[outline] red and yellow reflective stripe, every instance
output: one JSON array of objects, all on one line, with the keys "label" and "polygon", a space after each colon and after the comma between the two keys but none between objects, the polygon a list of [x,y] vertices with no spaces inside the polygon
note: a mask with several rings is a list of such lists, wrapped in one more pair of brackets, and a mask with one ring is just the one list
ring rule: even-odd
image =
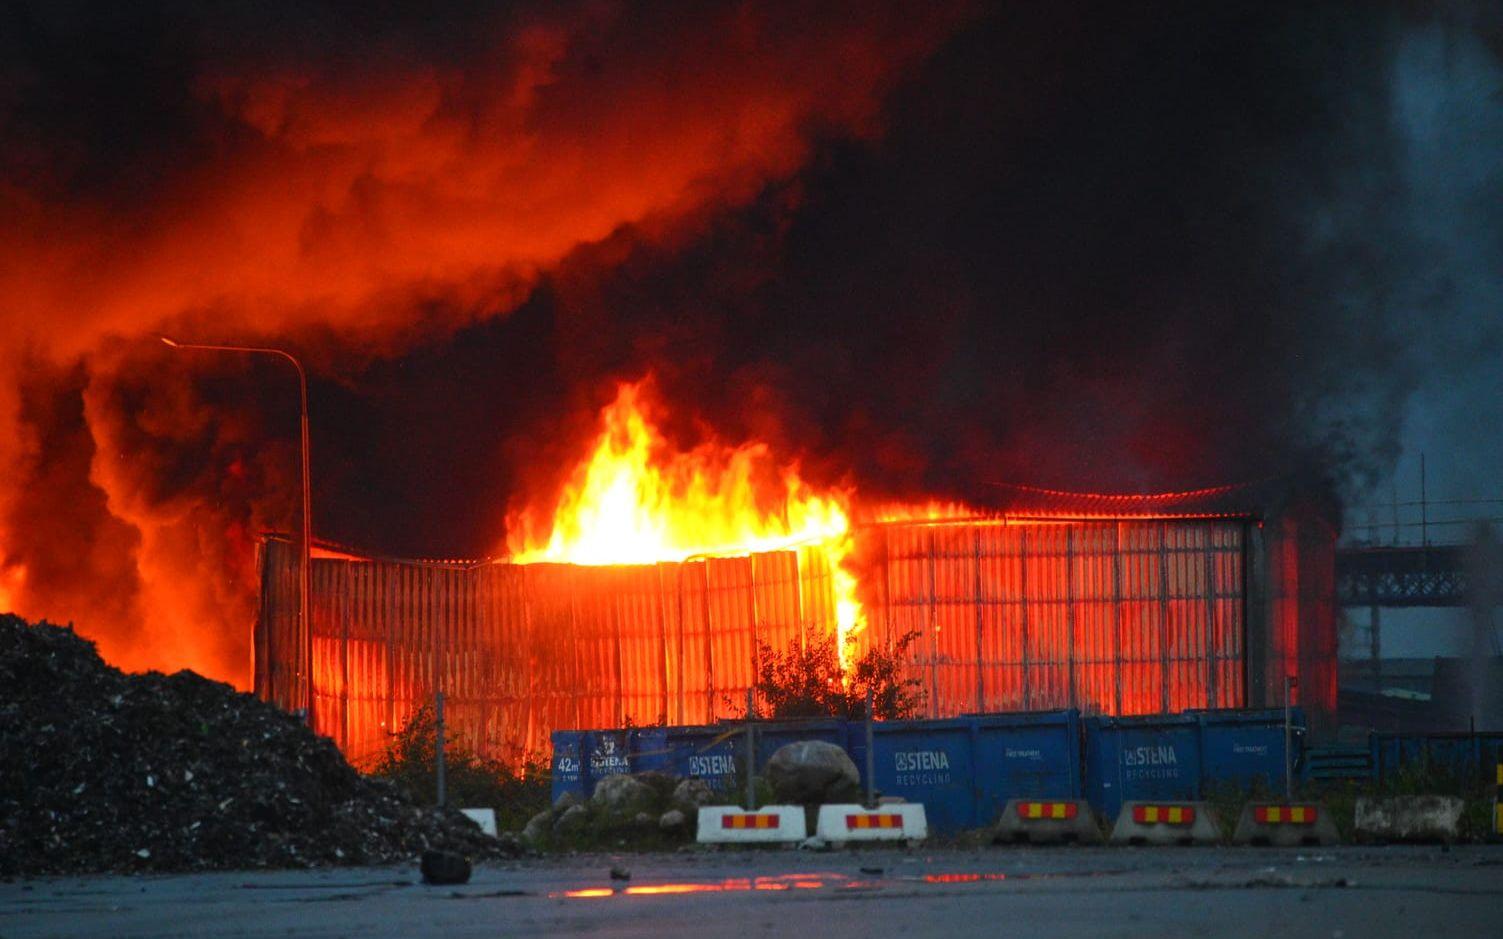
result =
[{"label": "red and yellow reflective stripe", "polygon": [[1254,820],[1260,824],[1312,824],[1316,821],[1317,809],[1315,805],[1271,805],[1269,806],[1257,806],[1254,810]]},{"label": "red and yellow reflective stripe", "polygon": [[1078,810],[1075,802],[1058,802],[1022,801],[1017,803],[1016,810],[1019,817],[1028,820],[1065,820],[1074,819],[1077,815]]},{"label": "red and yellow reflective stripe", "polygon": [[883,814],[847,814],[846,819],[847,828],[852,830],[857,829],[902,829],[902,818],[901,814],[885,813]]},{"label": "red and yellow reflective stripe", "polygon": [[729,815],[722,816],[722,828],[728,830],[753,829],[774,829],[780,827],[780,815],[775,813],[757,814]]},{"label": "red and yellow reflective stripe", "polygon": [[1191,825],[1195,819],[1195,810],[1193,806],[1183,805],[1137,805],[1133,810],[1134,821],[1141,824]]}]

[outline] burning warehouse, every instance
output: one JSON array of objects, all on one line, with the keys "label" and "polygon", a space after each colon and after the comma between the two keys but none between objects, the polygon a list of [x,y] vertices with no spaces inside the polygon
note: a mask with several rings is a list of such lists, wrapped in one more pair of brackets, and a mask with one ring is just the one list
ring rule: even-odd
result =
[{"label": "burning warehouse", "polygon": [[[509,760],[545,751],[552,730],[577,727],[705,723],[742,714],[760,645],[782,650],[821,637],[839,637],[847,659],[876,644],[891,648],[912,632],[904,666],[922,690],[928,716],[1073,707],[1094,713],[1124,715],[1282,704],[1284,678],[1297,678],[1293,698],[1320,722],[1334,711],[1333,530],[1310,511],[1270,510],[1248,487],[1141,496],[1108,496],[1016,489],[1005,509],[977,512],[960,506],[884,507],[870,521],[849,522],[850,495],[813,495],[790,473],[782,481],[791,504],[758,527],[747,452],[675,454],[664,465],[647,458],[655,442],[628,389],[605,413],[600,443],[561,498],[547,542],[498,561],[397,560],[325,548],[312,561],[311,686],[302,664],[311,647],[298,628],[298,545],[277,535],[261,542],[261,604],[255,639],[255,690],[286,708],[312,707],[314,723],[358,762],[375,754],[415,709],[443,690],[450,723],[481,749]],[[694,548],[676,538],[675,519],[693,526]],[[724,541],[740,524],[744,548]],[[617,563],[637,551],[645,562]]]},{"label": "burning warehouse", "polygon": [[[131,4],[112,22],[37,12],[12,31],[0,202],[8,236],[0,255],[0,610],[76,624],[110,663],[130,671],[188,669],[312,714],[358,759],[441,687],[475,741],[503,755],[539,749],[551,726],[706,720],[739,712],[755,649],[835,636],[849,656],[918,633],[905,652],[930,714],[1057,707],[1128,713],[1279,703],[1286,675],[1312,717],[1332,708],[1331,539],[1346,510],[1388,490],[1420,387],[1468,387],[1459,454],[1497,402],[1491,219],[1475,211],[1495,174],[1491,98],[1497,51],[1464,16],[1194,5],[1169,17],[1050,4],[755,4],[511,4],[436,11],[209,8],[190,19]],[[649,459],[624,436],[613,463],[584,459],[616,387],[649,377],[663,405]],[[296,374],[277,356],[190,350],[195,345],[276,348],[296,357],[307,381],[306,435]],[[1205,486],[1285,478],[1320,508],[1255,488],[1207,492]],[[300,572],[300,542],[258,537],[309,526],[329,544]],[[1135,498],[1062,495],[998,486],[1005,482],[1091,493],[1187,493]],[[303,442],[314,512],[301,510]]]}]

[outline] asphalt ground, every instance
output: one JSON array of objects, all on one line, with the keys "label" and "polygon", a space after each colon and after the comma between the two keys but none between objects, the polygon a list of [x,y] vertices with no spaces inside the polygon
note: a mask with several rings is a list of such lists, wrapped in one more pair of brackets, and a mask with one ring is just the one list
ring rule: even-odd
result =
[{"label": "asphalt ground", "polygon": [[[449,939],[538,935],[747,937],[792,935],[812,939],[858,936],[1227,936],[1324,937],[1503,936],[1503,845],[1454,847],[1224,848],[1012,848],[806,852],[773,850],[570,856],[481,866],[465,887],[423,886],[414,867],[138,876],[89,876],[0,883],[0,936],[10,939],[37,937],[390,937],[439,936]],[[613,866],[630,878],[612,879]]]}]

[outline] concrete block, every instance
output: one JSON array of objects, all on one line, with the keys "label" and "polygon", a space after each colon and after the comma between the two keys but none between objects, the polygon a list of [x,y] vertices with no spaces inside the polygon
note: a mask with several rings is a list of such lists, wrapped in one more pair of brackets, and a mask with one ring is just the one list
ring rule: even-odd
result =
[{"label": "concrete block", "polygon": [[1097,844],[1102,843],[1102,834],[1095,814],[1088,802],[1081,800],[1015,799],[1009,801],[993,829],[993,843],[1057,844],[1062,843]]},{"label": "concrete block", "polygon": [[1359,798],[1355,804],[1354,829],[1358,840],[1366,841],[1451,842],[1456,840],[1465,802],[1460,798],[1436,795],[1418,795],[1377,799]]},{"label": "concrete block", "polygon": [[924,805],[915,803],[879,805],[876,809],[868,809],[858,804],[833,804],[820,806],[816,828],[816,837],[835,843],[859,841],[918,841],[927,837],[927,824]]},{"label": "concrete block", "polygon": [[733,806],[703,806],[698,809],[697,841],[701,843],[791,843],[804,841],[808,834],[803,807],[796,805],[774,805],[752,812]]},{"label": "concrete block", "polygon": [[1220,843],[1222,836],[1217,821],[1208,804],[1203,802],[1181,802],[1175,803],[1136,801],[1129,801],[1124,803],[1113,828],[1109,841],[1114,844],[1171,845],[1210,845]]},{"label": "concrete block", "polygon": [[1340,843],[1340,837],[1329,814],[1323,805],[1316,803],[1262,803],[1245,804],[1233,838],[1233,843],[1240,845],[1293,846],[1320,845],[1332,845]]}]

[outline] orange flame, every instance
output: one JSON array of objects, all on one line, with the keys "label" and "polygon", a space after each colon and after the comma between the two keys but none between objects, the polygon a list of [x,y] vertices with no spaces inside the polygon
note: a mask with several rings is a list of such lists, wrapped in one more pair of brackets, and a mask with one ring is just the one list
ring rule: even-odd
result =
[{"label": "orange flame", "polygon": [[675,449],[652,418],[645,382],[620,385],[616,399],[600,413],[601,430],[590,455],[573,470],[551,512],[522,511],[508,518],[508,553],[517,564],[549,561],[591,565],[682,561],[704,556],[731,556],[801,547],[824,551],[833,573],[840,654],[848,655],[848,641],[864,623],[856,596],[856,578],[843,564],[851,550],[850,525],[853,491],[843,488],[819,490],[801,479],[797,462],[778,464],[766,443],[752,441],[732,447],[711,437],[689,451]]},{"label": "orange flame", "polygon": [[[0,613],[12,612],[14,608],[14,597],[19,594],[25,578],[25,566],[17,566],[8,570],[0,567]],[[4,559],[3,552],[0,552],[0,562]]]}]

